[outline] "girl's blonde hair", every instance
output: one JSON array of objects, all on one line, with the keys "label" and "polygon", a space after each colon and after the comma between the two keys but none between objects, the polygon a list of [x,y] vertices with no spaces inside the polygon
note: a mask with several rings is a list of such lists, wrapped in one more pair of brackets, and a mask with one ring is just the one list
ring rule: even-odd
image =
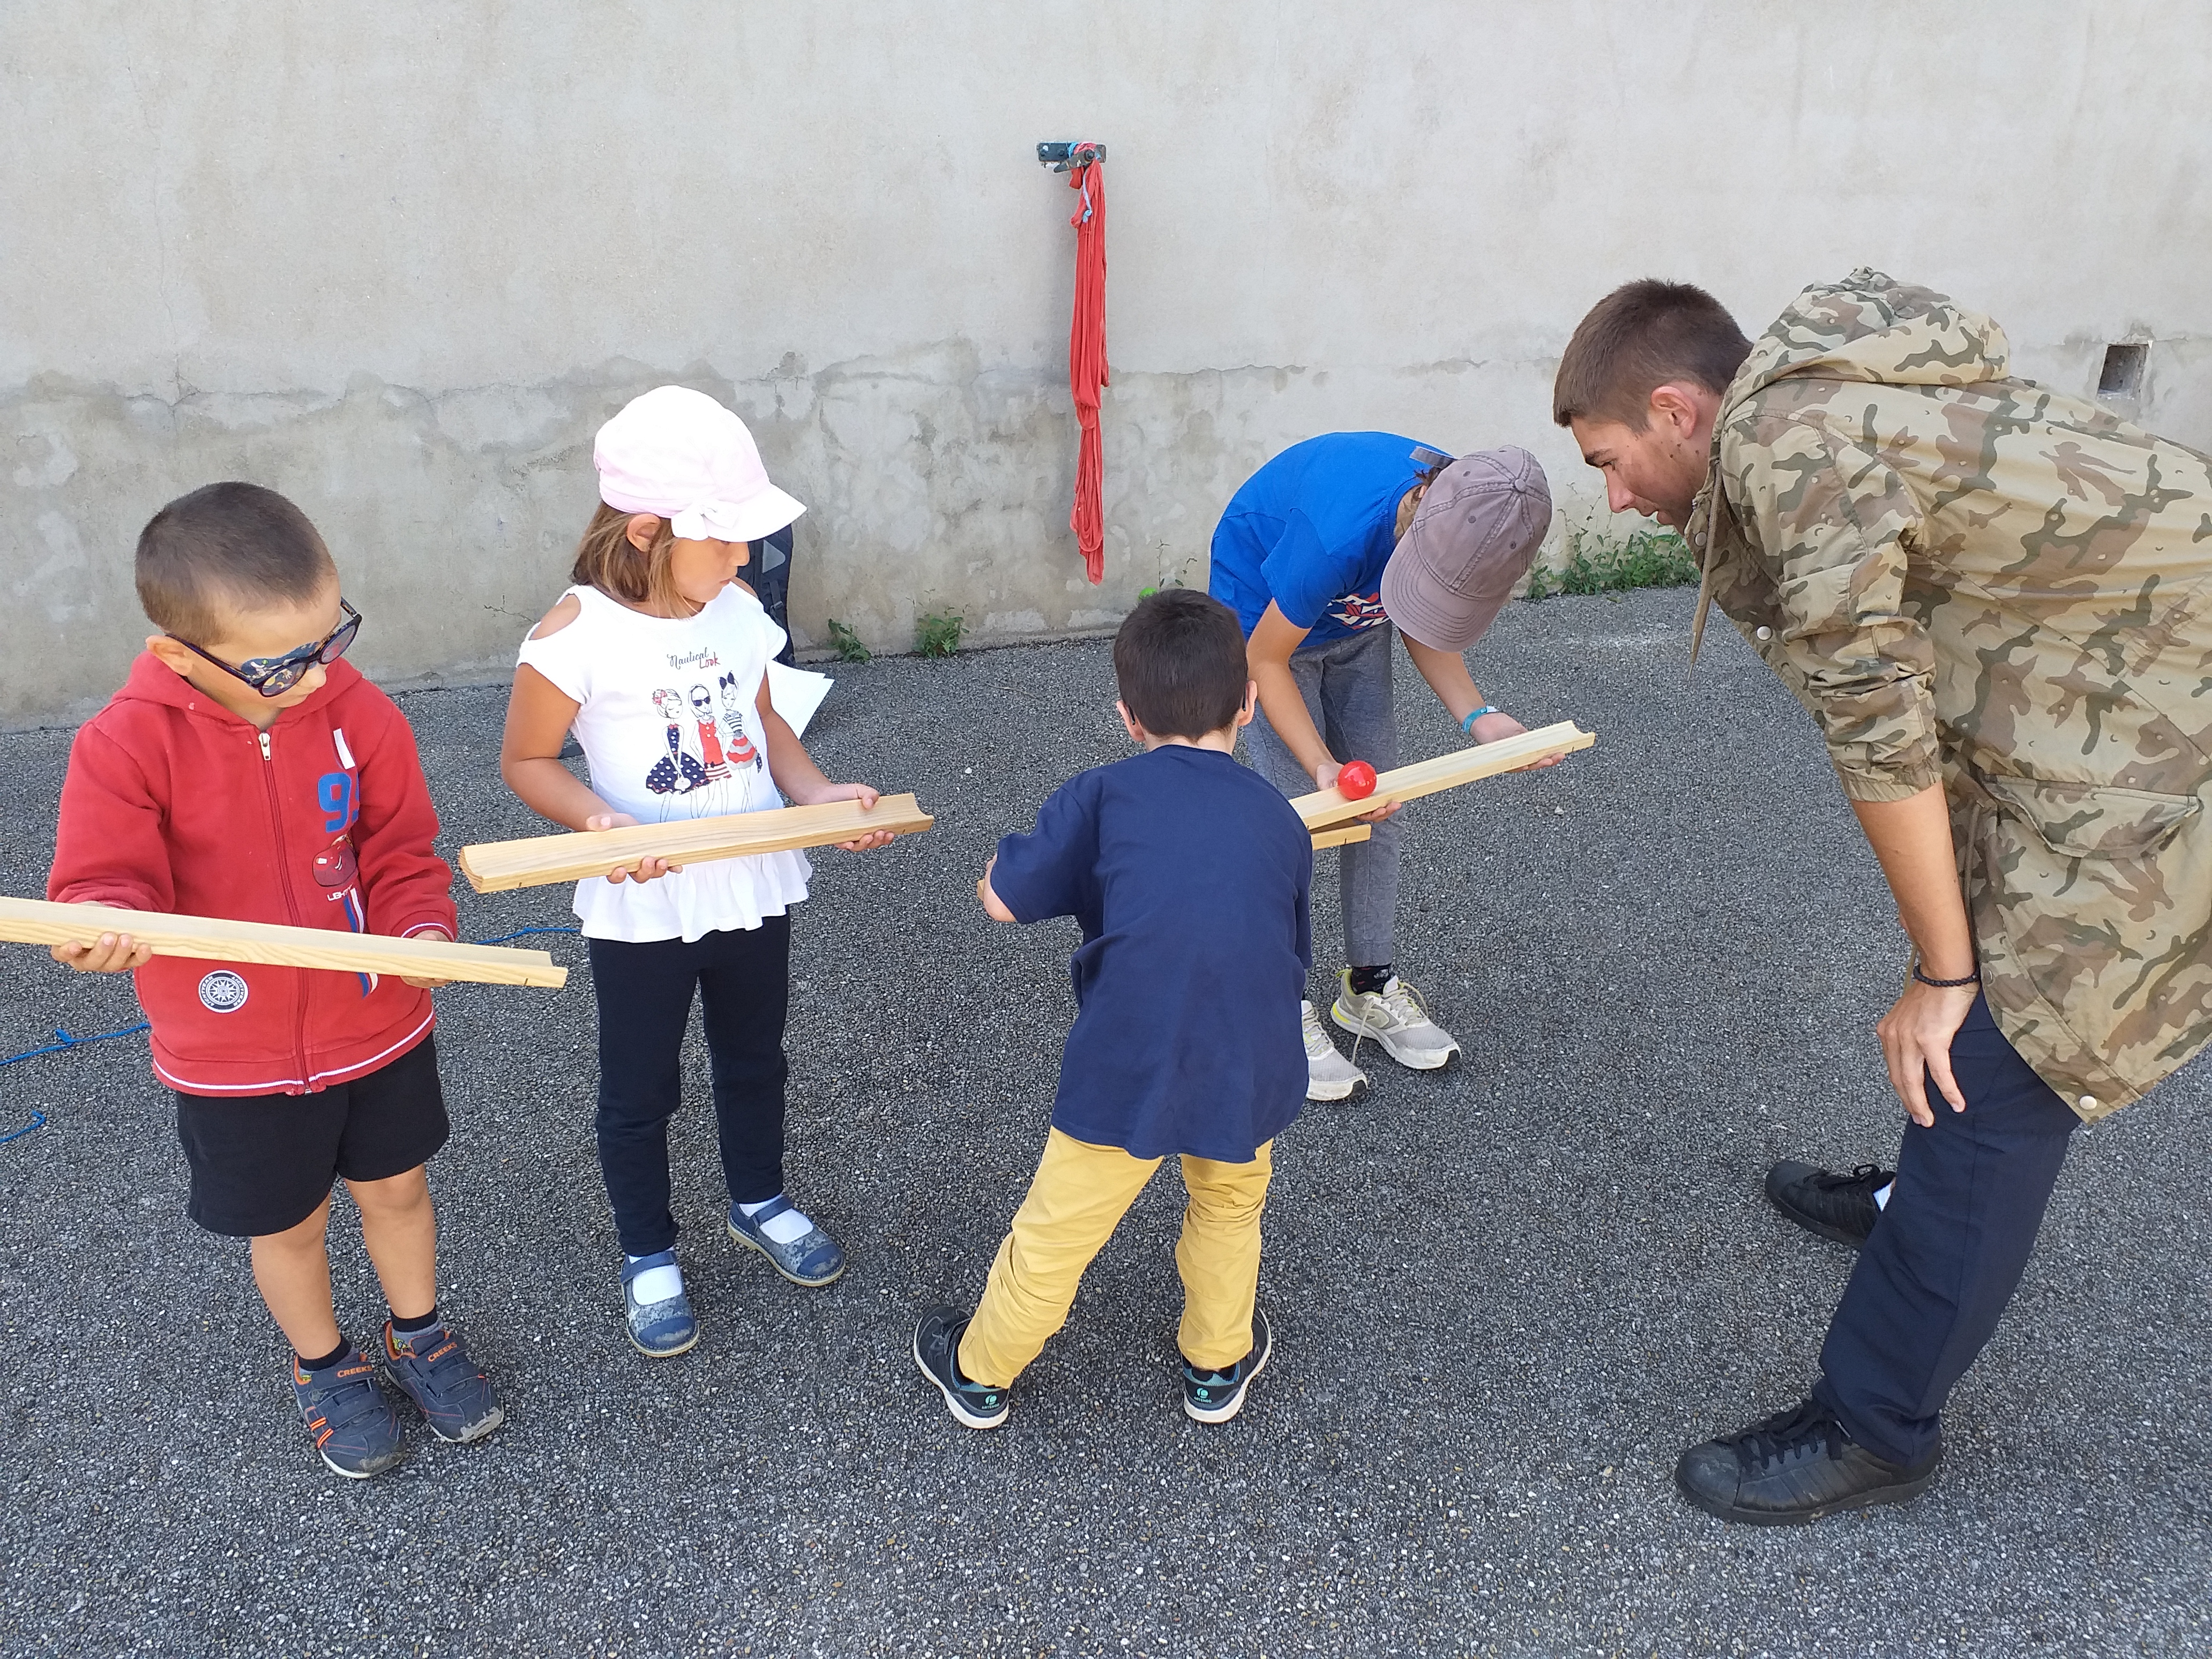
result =
[{"label": "girl's blonde hair", "polygon": [[580,543],[569,579],[574,584],[591,586],[616,599],[646,605],[675,617],[684,613],[685,603],[673,584],[672,562],[675,538],[670,520],[660,518],[649,550],[641,551],[629,539],[629,527],[634,514],[600,502]]}]

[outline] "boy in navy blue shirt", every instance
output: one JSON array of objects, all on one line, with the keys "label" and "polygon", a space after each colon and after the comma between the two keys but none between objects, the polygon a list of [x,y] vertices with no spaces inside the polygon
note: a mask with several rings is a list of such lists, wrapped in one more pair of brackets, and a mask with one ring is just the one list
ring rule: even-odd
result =
[{"label": "boy in navy blue shirt", "polygon": [[1203,593],[1178,588],[1146,598],[1121,628],[1113,648],[1122,720],[1144,754],[1079,775],[1044,804],[1034,833],[1005,837],[978,887],[988,913],[1004,922],[1075,916],[1084,937],[1070,966],[1079,1012],[1066,1043],[1046,1151],[972,1317],[949,1305],[930,1309],[916,1327],[915,1358],[960,1423],[985,1429],[1005,1421],[1012,1383],[1064,1322],[1084,1272],[1166,1155],[1180,1154],[1188,1200],[1176,1258],[1186,1295],[1179,1335],[1186,1413],[1203,1423],[1234,1418],[1270,1352],[1269,1326],[1255,1303],[1272,1140],[1296,1118],[1305,1092],[1306,1061],[1297,1007],[1310,967],[1310,836],[1282,793],[1234,758],[1235,735],[1254,715],[1243,632],[1232,611]]}]

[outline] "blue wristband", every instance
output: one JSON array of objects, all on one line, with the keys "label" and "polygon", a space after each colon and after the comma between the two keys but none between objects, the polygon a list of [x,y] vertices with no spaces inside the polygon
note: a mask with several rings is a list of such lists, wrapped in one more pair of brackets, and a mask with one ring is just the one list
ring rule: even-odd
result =
[{"label": "blue wristband", "polygon": [[1472,725],[1484,715],[1503,712],[1492,704],[1486,704],[1468,714],[1461,722],[1463,733],[1472,736]]}]

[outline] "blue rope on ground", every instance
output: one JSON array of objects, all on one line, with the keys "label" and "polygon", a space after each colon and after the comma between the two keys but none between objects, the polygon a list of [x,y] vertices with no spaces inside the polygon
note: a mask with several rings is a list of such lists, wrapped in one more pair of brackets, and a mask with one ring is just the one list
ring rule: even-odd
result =
[{"label": "blue rope on ground", "polygon": [[[1,1067],[37,1056],[76,1048],[89,1043],[144,1032],[150,1028],[143,1021],[131,1026],[80,1038],[58,1027],[55,1029],[56,1042],[0,1060]],[[0,1135],[0,1145],[19,1139],[44,1126],[47,1121],[45,1114],[33,1109],[28,1121],[21,1127]]]},{"label": "blue rope on ground", "polygon": [[56,1028],[54,1042],[0,1060],[0,1067],[40,1055],[72,1048],[89,1043],[137,1034],[149,1030],[149,1024],[143,1021],[131,1026],[77,1038],[61,1028]]},{"label": "blue rope on ground", "polygon": [[[55,1042],[0,1059],[0,1067],[49,1054],[71,1049],[93,1042],[139,1034],[149,1030],[149,1023],[143,1021],[130,1026],[82,1037],[74,1036],[64,1029],[55,1027]],[[493,938],[469,942],[482,945],[498,945],[514,939],[538,934],[580,934],[580,928],[574,927],[529,927]],[[43,1113],[33,1110],[26,1125],[0,1135],[0,1146],[16,1139],[44,1126],[48,1120]]]}]

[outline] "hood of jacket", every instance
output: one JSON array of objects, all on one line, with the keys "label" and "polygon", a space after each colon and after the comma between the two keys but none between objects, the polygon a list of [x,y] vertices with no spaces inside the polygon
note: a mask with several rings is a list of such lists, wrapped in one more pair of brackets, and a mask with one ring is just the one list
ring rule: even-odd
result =
[{"label": "hood of jacket", "polygon": [[1990,318],[1965,309],[1930,289],[1898,283],[1884,274],[1863,266],[1837,283],[1807,288],[1760,337],[1724,393],[1716,433],[1741,404],[1777,381],[1796,378],[1956,387],[2008,378],[2009,345],[2001,327]]},{"label": "hood of jacket", "polygon": [[[111,704],[135,702],[155,703],[223,724],[251,728],[249,723],[167,665],[149,651],[142,651],[133,661],[125,684],[110,698]],[[363,679],[359,671],[343,659],[325,665],[325,681],[313,694],[282,712],[279,723],[323,710]]]},{"label": "hood of jacket", "polygon": [[1902,386],[1963,386],[2009,378],[2009,347],[2002,330],[1994,320],[1929,289],[1902,283],[1869,267],[1861,267],[1836,283],[1807,287],[1760,336],[1725,391],[1713,425],[1706,484],[1693,506],[1684,532],[1701,565],[1701,582],[1693,615],[1690,657],[1695,667],[1711,601],[1717,546],[1739,536],[1722,485],[1721,448],[1723,434],[1747,404],[1776,383],[1792,379],[1816,379]]}]

